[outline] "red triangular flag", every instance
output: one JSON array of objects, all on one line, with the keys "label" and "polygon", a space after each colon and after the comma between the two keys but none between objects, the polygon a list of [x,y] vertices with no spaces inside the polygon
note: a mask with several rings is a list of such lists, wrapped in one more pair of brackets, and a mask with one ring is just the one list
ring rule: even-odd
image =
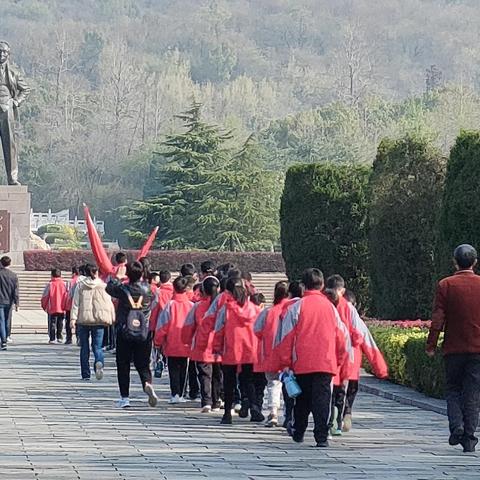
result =
[{"label": "red triangular flag", "polygon": [[91,217],[88,207],[84,203],[84,211],[87,228],[88,237],[89,239],[94,257],[100,272],[103,275],[109,275],[113,270],[113,266],[110,259],[107,254],[104,247],[100,237],[96,229]]},{"label": "red triangular flag", "polygon": [[159,227],[157,226],[153,230],[137,256],[137,260],[139,260],[142,258],[147,256],[155,240]]}]

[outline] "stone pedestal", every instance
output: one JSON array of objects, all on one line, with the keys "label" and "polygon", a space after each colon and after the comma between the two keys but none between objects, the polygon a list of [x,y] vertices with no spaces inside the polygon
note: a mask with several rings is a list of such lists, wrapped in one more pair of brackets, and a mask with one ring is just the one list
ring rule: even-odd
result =
[{"label": "stone pedestal", "polygon": [[12,264],[17,265],[23,265],[23,251],[30,249],[30,209],[31,197],[26,186],[12,186],[0,185],[0,255],[9,255],[12,259]]}]

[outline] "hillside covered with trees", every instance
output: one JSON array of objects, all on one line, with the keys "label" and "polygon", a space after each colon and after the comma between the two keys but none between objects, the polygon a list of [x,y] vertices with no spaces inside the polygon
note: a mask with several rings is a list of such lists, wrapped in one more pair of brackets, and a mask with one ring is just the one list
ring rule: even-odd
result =
[{"label": "hillside covered with trees", "polygon": [[[169,136],[184,133],[183,120],[174,116],[189,109],[195,102],[202,103],[202,121],[221,126],[229,134],[224,146],[234,153],[221,164],[227,166],[247,147],[249,168],[282,173],[295,162],[372,162],[380,139],[413,132],[427,137],[446,153],[461,128],[478,128],[480,113],[480,47],[477,40],[480,11],[476,0],[392,0],[384,3],[367,0],[79,0],[4,0],[1,5],[2,37],[11,43],[14,62],[21,66],[35,91],[22,108],[21,182],[30,185],[35,210],[70,208],[76,214],[84,201],[90,204],[97,217],[107,218],[113,236],[126,225],[116,222],[119,207],[158,196],[152,174],[167,167],[165,145]],[[281,182],[274,182],[278,191],[274,206],[281,192]],[[170,231],[167,242],[177,237]]]}]

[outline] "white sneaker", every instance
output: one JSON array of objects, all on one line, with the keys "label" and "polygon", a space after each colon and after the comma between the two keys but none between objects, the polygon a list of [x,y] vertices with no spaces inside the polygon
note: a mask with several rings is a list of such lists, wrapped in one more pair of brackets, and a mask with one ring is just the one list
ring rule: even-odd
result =
[{"label": "white sneaker", "polygon": [[95,363],[95,374],[96,378],[98,381],[102,380],[104,375],[104,371],[102,362],[99,361]]},{"label": "white sneaker", "polygon": [[150,406],[152,408],[156,406],[158,402],[158,398],[155,392],[153,387],[151,383],[146,383],[145,386],[144,391],[148,396],[148,402]]},{"label": "white sneaker", "polygon": [[168,403],[171,404],[176,404],[180,403],[180,398],[177,393],[176,395],[171,397]]},{"label": "white sneaker", "polygon": [[344,432],[348,432],[351,430],[352,426],[352,416],[351,414],[347,414],[344,416],[342,430]]},{"label": "white sneaker", "polygon": [[179,397],[179,403],[186,403],[189,401],[186,399],[182,396],[183,397]]},{"label": "white sneaker", "polygon": [[52,345],[55,344],[57,344],[57,341],[55,340],[50,340],[48,343]]},{"label": "white sneaker", "polygon": [[238,403],[234,405],[234,412],[238,414],[240,411],[242,407],[240,403]]},{"label": "white sneaker", "polygon": [[13,343],[13,340],[10,335],[9,337],[8,335],[7,339],[7,343]]},{"label": "white sneaker", "polygon": [[116,404],[118,408],[125,408],[130,407],[130,402],[128,397],[126,398],[122,398],[118,400]]},{"label": "white sneaker", "polygon": [[201,413],[210,413],[212,411],[212,407],[210,405],[206,405],[201,409]]}]

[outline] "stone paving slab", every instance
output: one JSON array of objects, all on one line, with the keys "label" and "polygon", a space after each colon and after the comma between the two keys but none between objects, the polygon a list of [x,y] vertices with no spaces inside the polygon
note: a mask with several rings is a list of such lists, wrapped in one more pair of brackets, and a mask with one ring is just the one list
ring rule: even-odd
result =
[{"label": "stone paving slab", "polygon": [[417,407],[421,409],[438,413],[443,415],[447,415],[447,406],[444,400],[432,398],[405,386],[395,384],[386,380],[381,380],[362,371],[362,377],[360,385],[360,390],[364,392],[368,393],[398,402],[403,404]]},{"label": "stone paving slab", "polygon": [[150,409],[140,387],[136,372],[132,371],[131,409],[118,411],[113,404],[117,397],[116,375],[113,356],[108,353],[105,377],[102,382],[83,382],[79,379],[78,348],[74,346],[48,345],[44,335],[16,335],[8,351],[0,353],[0,480],[61,480],[200,479],[206,478],[223,480],[306,479],[370,480],[385,479],[480,479],[480,466],[478,454],[462,454],[460,449],[447,446],[447,424],[445,416],[363,392],[359,395],[354,411],[354,430],[333,441],[330,449],[312,449],[313,437],[309,430],[304,444],[294,444],[282,429],[270,429],[238,418],[232,427],[219,425],[221,413],[201,414],[199,402],[192,402],[178,406],[168,406],[168,378],[162,378],[157,388],[160,398],[159,407]]}]

